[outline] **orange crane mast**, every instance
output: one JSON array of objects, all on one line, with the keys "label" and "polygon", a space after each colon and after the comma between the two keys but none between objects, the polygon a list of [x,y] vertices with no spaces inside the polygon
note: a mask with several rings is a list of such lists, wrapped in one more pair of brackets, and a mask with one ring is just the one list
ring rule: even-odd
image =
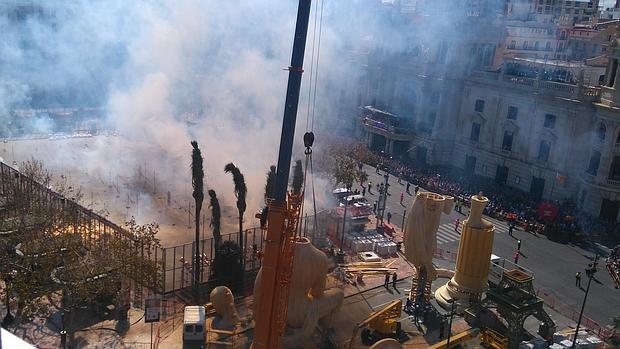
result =
[{"label": "orange crane mast", "polygon": [[257,349],[277,349],[281,347],[281,341],[285,327],[289,285],[293,266],[295,234],[301,205],[303,199],[302,195],[287,195],[287,191],[300,90],[307,33],[311,4],[311,0],[300,0],[299,2],[291,62],[289,73],[282,129],[273,197],[268,206],[267,229],[265,241],[260,284],[255,286],[260,288],[262,296],[255,315],[255,327],[252,348]]}]

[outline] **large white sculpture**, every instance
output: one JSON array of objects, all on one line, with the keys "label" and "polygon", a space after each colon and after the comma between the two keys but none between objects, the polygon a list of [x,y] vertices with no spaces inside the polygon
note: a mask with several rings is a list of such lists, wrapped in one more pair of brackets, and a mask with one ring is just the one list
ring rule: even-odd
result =
[{"label": "large white sculpture", "polygon": [[416,269],[426,271],[426,280],[429,282],[437,278],[437,272],[433,265],[432,261],[437,248],[436,235],[439,226],[441,213],[450,214],[454,203],[454,198],[450,196],[445,196],[428,192],[419,192],[415,198],[407,213],[407,219],[404,231],[404,256],[413,264]]},{"label": "large white sculpture", "polygon": [[[296,242],[292,276],[289,291],[289,297],[287,313],[287,331],[283,339],[283,347],[289,347],[312,335],[320,321],[323,328],[329,328],[332,316],[342,305],[344,298],[343,290],[337,289],[326,289],[326,284],[328,269],[328,260],[326,255],[321,251],[313,246],[307,238],[300,237]],[[260,270],[255,281],[254,298],[254,311],[256,312],[262,296],[259,287],[262,274]]]},{"label": "large white sculpture", "polygon": [[464,222],[457,257],[455,275],[434,293],[438,303],[448,310],[450,302],[455,301],[459,304],[459,309],[464,309],[471,303],[479,301],[482,295],[488,288],[488,275],[493,244],[495,229],[493,225],[482,217],[484,209],[489,201],[486,197],[479,195],[473,195],[471,199],[470,213],[468,219]]},{"label": "large white sculpture", "polygon": [[230,289],[224,286],[218,286],[211,291],[210,296],[210,300],[216,313],[216,316],[211,326],[216,329],[229,330],[234,330],[239,322],[239,317],[235,307],[233,294]]}]

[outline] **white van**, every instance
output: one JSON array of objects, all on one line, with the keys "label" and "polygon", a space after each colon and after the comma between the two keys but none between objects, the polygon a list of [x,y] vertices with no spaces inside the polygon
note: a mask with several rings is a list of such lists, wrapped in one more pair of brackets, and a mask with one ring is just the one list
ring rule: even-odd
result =
[{"label": "white van", "polygon": [[184,318],[183,341],[205,341],[205,306],[186,306],[184,309]]}]

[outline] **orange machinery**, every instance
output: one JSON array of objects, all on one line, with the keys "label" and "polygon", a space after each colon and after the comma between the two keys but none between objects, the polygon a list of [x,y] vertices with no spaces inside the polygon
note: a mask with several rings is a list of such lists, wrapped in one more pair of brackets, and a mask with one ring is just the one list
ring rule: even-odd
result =
[{"label": "orange machinery", "polygon": [[[297,19],[295,31],[291,64],[288,69],[289,73],[275,183],[273,195],[268,207],[267,224],[267,231],[264,245],[261,283],[255,287],[260,287],[262,296],[255,315],[255,327],[252,348],[257,349],[277,349],[281,347],[281,340],[285,327],[289,285],[292,272],[295,234],[298,222],[300,209],[303,197],[299,195],[287,195],[287,191],[301,82],[303,70],[303,63],[309,18],[311,0],[299,0]],[[310,131],[303,136],[307,152],[310,152],[314,137]]]}]

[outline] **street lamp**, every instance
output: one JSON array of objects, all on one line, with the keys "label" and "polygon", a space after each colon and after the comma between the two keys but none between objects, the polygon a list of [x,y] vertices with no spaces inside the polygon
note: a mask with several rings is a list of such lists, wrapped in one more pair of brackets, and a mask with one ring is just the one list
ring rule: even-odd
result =
[{"label": "street lamp", "polygon": [[586,269],[586,274],[588,277],[588,282],[581,309],[577,323],[575,333],[571,347],[571,349],[575,348],[577,338],[583,314],[591,283],[595,273],[597,272],[598,254],[596,254],[593,263],[590,263]]},{"label": "street lamp", "polygon": [[387,198],[389,174],[390,173],[386,171],[385,175],[384,176],[384,188],[382,192],[379,196],[377,212],[378,214],[378,218],[376,224],[376,228],[378,231],[379,221],[380,220],[382,228],[384,226],[383,221],[385,210]]},{"label": "street lamp", "polygon": [[[344,210],[343,219],[343,223],[341,236],[340,247],[338,258],[339,262],[344,263],[344,241],[346,222],[346,218],[348,203],[348,194],[344,199],[345,203]],[[348,184],[347,186],[346,184],[347,193],[351,191],[352,184]]]},{"label": "street lamp", "polygon": [[446,345],[446,349],[449,349],[450,347],[451,333],[452,326],[452,322],[455,311],[454,312],[455,299],[450,299],[446,301],[450,304],[450,315],[448,329],[448,336]]}]

